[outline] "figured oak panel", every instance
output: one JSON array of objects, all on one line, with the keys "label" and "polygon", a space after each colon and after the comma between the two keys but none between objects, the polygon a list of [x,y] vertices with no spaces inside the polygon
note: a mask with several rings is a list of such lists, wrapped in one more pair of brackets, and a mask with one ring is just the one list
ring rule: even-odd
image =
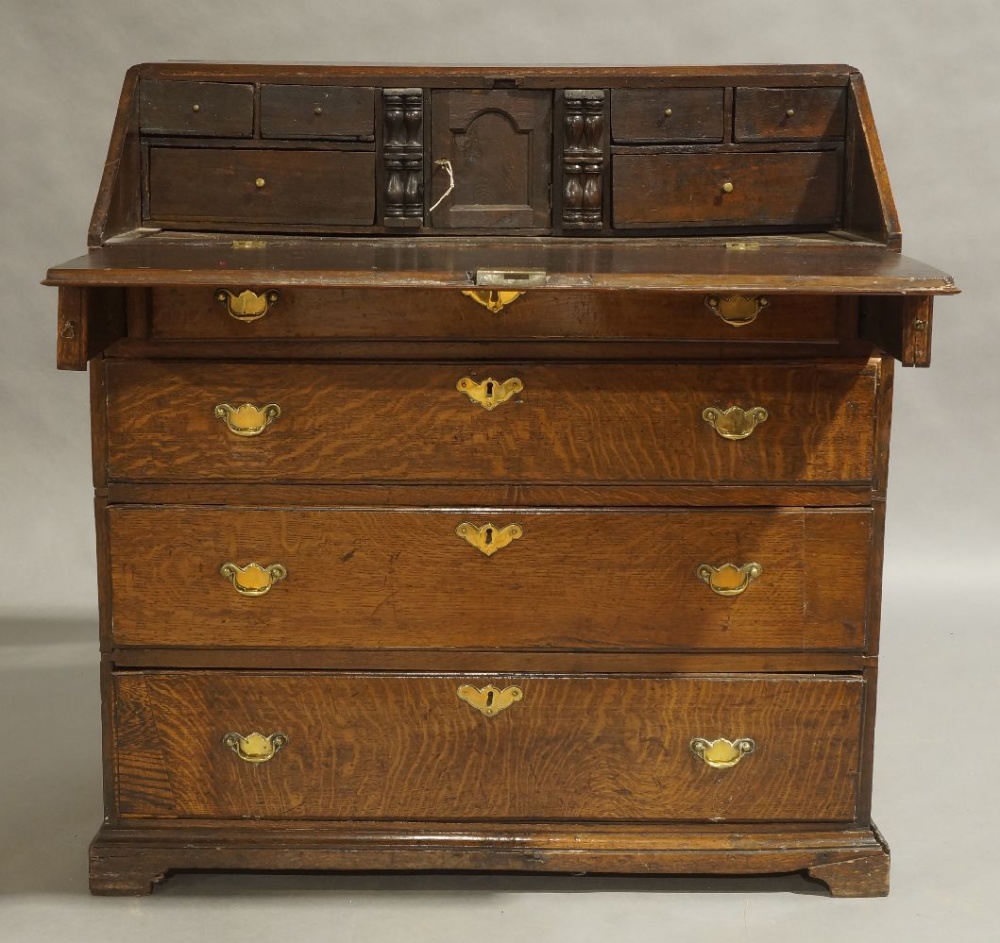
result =
[{"label": "figured oak panel", "polygon": [[[871,510],[632,510],[567,512],[516,508],[482,510],[292,509],[166,507],[111,507],[109,514],[111,576],[115,603],[112,642],[115,646],[242,647],[319,647],[337,649],[616,650],[824,650],[857,651],[864,647]],[[262,597],[242,597],[219,572],[228,563],[282,564],[288,574]],[[722,566],[758,563],[763,572],[738,596],[719,596],[697,575],[700,565]],[[462,523],[520,526],[522,535],[488,557],[455,533]]]},{"label": "figured oak panel", "polygon": [[[707,307],[705,293],[528,291],[495,314],[457,290],[329,289],[282,288],[272,310],[261,319],[248,323],[234,318],[217,302],[215,289],[161,287],[151,290],[149,336],[157,340],[279,338],[504,340],[515,339],[711,340],[733,346],[767,342],[835,343],[838,339],[838,300],[832,296],[781,294],[767,296],[767,305],[753,322],[733,328]],[[259,294],[269,286],[253,286]]]},{"label": "figured oak panel", "polygon": [[827,139],[841,139],[845,136],[847,92],[845,87],[833,88],[737,88],[735,92],[734,113],[734,137],[736,141],[797,141]]},{"label": "figured oak panel", "polygon": [[[175,818],[493,820],[851,821],[855,813],[864,682],[857,676],[779,676],[572,677],[213,672],[141,672],[115,676],[115,702],[119,728],[126,725],[133,701],[147,701],[156,718],[152,741],[133,754],[134,737],[124,736],[118,746],[117,807],[124,818]],[[756,750],[730,769],[713,769],[691,752],[690,741],[694,738],[753,738]],[[267,763],[247,763],[222,744],[227,732],[285,733],[288,744]],[[489,718],[456,696],[459,685],[517,686],[524,696],[502,712]],[[147,781],[172,783],[172,809],[149,797]]]},{"label": "figured oak panel", "polygon": [[[786,482],[859,482],[872,479],[876,362],[833,362],[795,365],[585,364],[295,364],[160,362],[107,362],[108,382],[109,480],[302,481],[624,482],[631,481]],[[216,405],[248,403],[280,405],[281,415],[260,435],[245,439],[231,434],[214,413]],[[707,406],[725,410],[734,405],[767,409],[768,417],[747,439],[725,440],[702,416]],[[489,412],[456,387],[463,378],[479,383],[520,379],[522,390]]]}]

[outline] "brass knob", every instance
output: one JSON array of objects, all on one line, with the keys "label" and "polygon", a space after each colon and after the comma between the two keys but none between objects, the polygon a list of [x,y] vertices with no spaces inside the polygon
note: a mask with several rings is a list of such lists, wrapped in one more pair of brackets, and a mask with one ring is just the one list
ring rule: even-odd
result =
[{"label": "brass knob", "polygon": [[732,193],[734,189],[733,182],[727,181],[722,184],[721,188],[722,192],[727,193]]},{"label": "brass knob", "polygon": [[667,108],[663,111],[664,116],[668,118],[672,116],[673,112],[672,113],[672,108]]},{"label": "brass knob", "polygon": [[792,108],[788,108],[786,112],[786,117],[790,118],[794,116],[795,112],[796,111]]},{"label": "brass knob", "polygon": [[275,564],[265,567],[253,562],[244,567],[228,562],[220,566],[220,574],[228,579],[239,594],[244,596],[257,597],[266,595],[275,583],[287,577],[287,569],[281,564]]},{"label": "brass knob", "polygon": [[255,731],[245,737],[239,733],[233,732],[227,733],[223,738],[223,744],[237,754],[241,760],[252,763],[261,763],[270,760],[288,741],[288,736],[280,732],[265,736]]},{"label": "brass knob", "polygon": [[739,738],[732,741],[722,738],[711,741],[703,738],[693,738],[689,745],[692,752],[709,766],[716,769],[727,769],[736,765],[744,757],[754,752],[756,747],[754,740],[747,738]]},{"label": "brass knob", "polygon": [[266,183],[265,178],[259,177],[254,180],[255,186],[259,189],[265,187]]},{"label": "brass knob", "polygon": [[196,103],[192,105],[192,111],[198,113],[200,110],[201,105]]},{"label": "brass knob", "polygon": [[314,107],[314,115],[318,115],[316,116],[322,115],[322,107],[318,106]]},{"label": "brass knob", "polygon": [[754,561],[737,568],[733,563],[726,563],[720,567],[716,567],[709,564],[701,564],[696,571],[697,576],[710,586],[713,592],[721,596],[734,596],[739,595],[746,591],[751,582],[762,574],[762,566]]}]

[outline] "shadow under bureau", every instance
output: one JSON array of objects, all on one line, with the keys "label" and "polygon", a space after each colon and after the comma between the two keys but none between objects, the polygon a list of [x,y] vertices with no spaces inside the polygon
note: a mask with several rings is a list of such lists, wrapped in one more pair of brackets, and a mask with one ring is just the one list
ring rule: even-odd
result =
[{"label": "shadow under bureau", "polygon": [[136,66],[127,74],[85,256],[51,269],[45,283],[59,287],[58,366],[90,371],[101,623],[106,818],[90,850],[94,893],[143,894],[173,869],[433,869],[736,874],[806,871],[840,896],[887,892],[889,851],[870,819],[882,551],[893,364],[928,365],[933,297],[957,291],[948,276],[900,255],[900,232],[862,77],[848,66],[627,69],[287,67],[178,64]]}]

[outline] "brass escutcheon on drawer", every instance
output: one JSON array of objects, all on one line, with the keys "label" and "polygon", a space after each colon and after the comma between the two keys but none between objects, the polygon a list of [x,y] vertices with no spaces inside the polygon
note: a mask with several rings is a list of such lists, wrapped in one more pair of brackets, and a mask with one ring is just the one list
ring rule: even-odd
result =
[{"label": "brass escutcheon on drawer", "polygon": [[762,407],[752,407],[746,410],[738,406],[731,406],[724,410],[714,407],[706,407],[702,413],[702,418],[712,426],[718,434],[724,438],[732,440],[739,440],[749,437],[754,431],[759,423],[766,421],[769,415],[767,410]]},{"label": "brass escutcheon on drawer", "polygon": [[460,686],[457,690],[457,696],[488,717],[494,716],[519,701],[523,699],[523,692],[518,686],[508,686],[502,690],[491,684],[479,689],[470,684]]},{"label": "brass escutcheon on drawer", "polygon": [[255,731],[246,736],[233,732],[227,733],[223,738],[223,744],[237,754],[241,760],[252,763],[261,763],[269,761],[288,741],[288,736],[280,732],[265,736]]},{"label": "brass escutcheon on drawer", "polygon": [[464,392],[470,399],[490,411],[508,400],[514,395],[523,390],[523,383],[519,378],[513,377],[501,382],[489,377],[479,383],[470,377],[463,377],[457,382],[456,387],[460,392]]},{"label": "brass escutcheon on drawer", "polygon": [[478,526],[464,521],[456,527],[456,534],[487,556],[491,556],[522,536],[524,531],[520,524],[512,524],[500,527],[490,522]]},{"label": "brass escutcheon on drawer", "polygon": [[695,738],[690,741],[690,750],[709,766],[715,769],[729,769],[738,764],[742,759],[755,751],[756,747],[755,741],[750,738],[739,738],[732,741],[722,738],[710,741],[703,738]]},{"label": "brass escutcheon on drawer", "polygon": [[220,574],[229,580],[240,595],[254,597],[258,597],[267,594],[275,583],[287,577],[287,568],[279,563],[263,567],[254,562],[242,567],[234,563],[226,562],[220,568]]},{"label": "brass escutcheon on drawer", "polygon": [[215,300],[226,307],[229,315],[235,319],[247,323],[252,322],[264,317],[279,299],[279,294],[277,290],[272,289],[259,294],[248,289],[241,292],[237,295],[227,289],[218,289],[215,294]]},{"label": "brass escutcheon on drawer", "polygon": [[245,403],[235,407],[223,402],[214,408],[214,416],[224,421],[230,432],[236,435],[244,437],[253,437],[259,435],[275,420],[281,416],[281,409],[278,404],[272,403],[259,407],[251,403]]},{"label": "brass escutcheon on drawer", "polygon": [[702,564],[696,569],[697,576],[710,586],[714,593],[723,596],[734,596],[742,594],[747,589],[751,582],[762,574],[762,566],[754,561],[739,567],[729,562],[719,567],[715,567],[709,564]]}]

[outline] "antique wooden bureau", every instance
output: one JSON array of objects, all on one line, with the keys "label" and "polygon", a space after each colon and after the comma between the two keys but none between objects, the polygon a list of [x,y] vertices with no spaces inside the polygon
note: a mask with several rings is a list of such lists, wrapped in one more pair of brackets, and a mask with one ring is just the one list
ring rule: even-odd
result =
[{"label": "antique wooden bureau", "polygon": [[957,291],[947,275],[901,256],[899,228],[862,77],[848,66],[624,69],[296,67],[174,64],[137,66],[127,74],[85,256],[49,270],[46,283],[59,287],[58,366],[91,371],[103,691],[105,821],[90,850],[94,893],[139,894],[176,869],[432,869],[741,874],[805,870],[839,896],[887,893],[889,851],[870,820],[883,529],[893,364],[928,365],[933,296]]}]

